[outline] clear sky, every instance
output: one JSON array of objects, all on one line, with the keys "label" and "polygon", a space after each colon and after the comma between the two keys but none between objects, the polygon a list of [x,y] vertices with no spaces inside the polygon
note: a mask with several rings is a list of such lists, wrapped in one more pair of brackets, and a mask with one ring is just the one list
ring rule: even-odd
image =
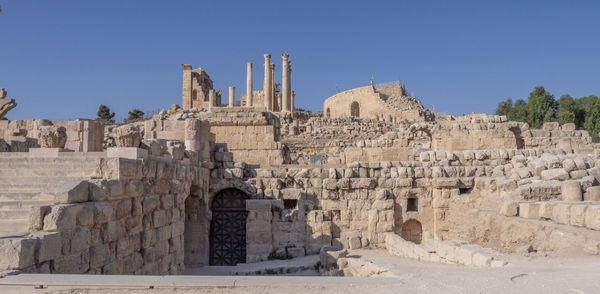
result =
[{"label": "clear sky", "polygon": [[428,106],[436,111],[459,115],[474,112],[493,112],[499,101],[508,98],[525,98],[534,86],[543,85],[557,97],[567,92],[575,97],[600,93],[600,1],[589,0],[449,1],[306,1],[162,1],[0,0],[0,87],[6,87],[10,98],[16,98],[18,107],[7,114],[9,119],[61,119],[94,118],[99,104],[107,104],[121,119],[133,108],[150,111],[181,103],[181,63],[188,63],[206,69],[218,89],[223,89],[225,101],[228,86],[236,86],[238,96],[245,91],[246,61],[254,62],[254,89],[262,89],[263,53],[271,53],[276,66],[276,82],[281,79],[281,53],[288,52],[292,63],[292,89],[296,91],[296,106],[321,112],[323,100],[341,90],[368,85],[372,75],[377,83],[400,80]]}]

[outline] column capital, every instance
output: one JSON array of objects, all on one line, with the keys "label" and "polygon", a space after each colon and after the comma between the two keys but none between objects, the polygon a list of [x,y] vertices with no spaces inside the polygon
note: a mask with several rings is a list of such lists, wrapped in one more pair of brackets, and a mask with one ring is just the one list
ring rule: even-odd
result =
[{"label": "column capital", "polygon": [[282,54],[281,55],[283,60],[287,61],[289,58],[289,54],[285,53],[284,53]]},{"label": "column capital", "polygon": [[271,58],[271,54],[264,54],[264,57],[265,61],[269,60],[269,62]]},{"label": "column capital", "polygon": [[181,65],[183,70],[192,70],[192,65],[190,64],[183,64]]}]

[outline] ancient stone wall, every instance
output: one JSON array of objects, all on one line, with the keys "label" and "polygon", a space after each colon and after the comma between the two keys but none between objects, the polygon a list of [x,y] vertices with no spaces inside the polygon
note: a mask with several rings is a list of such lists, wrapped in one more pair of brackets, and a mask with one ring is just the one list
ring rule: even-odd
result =
[{"label": "ancient stone wall", "polygon": [[28,272],[57,273],[130,274],[180,274],[184,268],[184,253],[185,202],[192,192],[201,198],[207,193],[209,170],[198,165],[162,159],[137,160],[120,158],[102,158],[88,161],[87,165],[94,165],[94,173],[88,175],[88,179],[70,183],[71,187],[56,195],[54,204],[31,208],[29,225],[31,234],[25,238],[2,241],[3,251],[17,243],[21,257],[2,266],[6,269],[18,269]]},{"label": "ancient stone wall", "polygon": [[323,111],[323,115],[328,118],[351,117],[349,116],[368,118],[374,118],[382,116],[388,116],[398,121],[428,121],[433,120],[434,115],[417,100],[413,98],[402,96],[396,88],[400,89],[402,87],[397,85],[380,89],[376,89],[372,86],[367,86],[353,89],[336,94],[326,99],[324,103]]},{"label": "ancient stone wall", "polygon": [[[214,141],[219,148],[233,153],[236,161],[242,161],[249,164],[262,165],[281,164],[289,162],[289,157],[284,146],[280,143],[279,120],[277,116],[261,107],[215,107],[208,111],[197,111],[174,109],[156,116],[151,120],[146,122],[147,126],[163,126],[161,127],[152,127],[145,132],[149,132],[154,128],[165,131],[180,140],[182,128],[178,127],[184,119],[197,118],[210,123],[210,132],[214,137]],[[145,138],[149,138],[148,133]]]},{"label": "ancient stone wall", "polygon": [[66,129],[67,140],[64,148],[68,150],[79,152],[97,152],[102,151],[103,147],[104,133],[104,124],[91,120],[59,121],[37,120],[22,120],[14,121],[2,120],[0,123],[0,139],[7,141],[21,141],[19,142],[34,141],[26,144],[26,147],[20,148],[15,148],[14,152],[26,152],[29,147],[38,147],[37,141],[39,137],[39,129],[44,126],[51,125],[62,127]]}]

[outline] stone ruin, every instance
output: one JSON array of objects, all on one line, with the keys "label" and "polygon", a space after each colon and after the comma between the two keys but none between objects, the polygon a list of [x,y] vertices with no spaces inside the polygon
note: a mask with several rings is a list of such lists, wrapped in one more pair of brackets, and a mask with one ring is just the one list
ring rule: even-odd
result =
[{"label": "stone ruin", "polygon": [[[289,55],[283,54],[281,93],[276,93],[271,55],[265,55],[265,75],[263,91],[252,89],[252,63],[248,63],[248,86],[239,106],[236,102],[235,89],[229,90],[229,104],[222,104],[206,71],[183,66],[183,108],[175,105],[143,121],[110,126],[95,120],[59,121],[0,121],[0,235],[0,270],[35,273],[139,274],[148,275],[181,274],[187,268],[215,265],[231,265],[319,254],[319,272],[324,275],[375,276],[383,271],[365,272],[365,260],[351,256],[347,250],[382,249],[391,255],[421,261],[476,267],[503,267],[510,263],[504,257],[523,251],[549,253],[569,248],[583,254],[600,254],[600,153],[588,133],[569,124],[546,123],[539,131],[519,122],[507,121],[506,117],[486,115],[434,116],[415,99],[409,101],[399,89],[366,87],[338,94],[339,104],[325,102],[325,113],[313,114],[295,110]],[[392,113],[364,108],[353,114],[352,99],[363,104],[398,103]]]}]

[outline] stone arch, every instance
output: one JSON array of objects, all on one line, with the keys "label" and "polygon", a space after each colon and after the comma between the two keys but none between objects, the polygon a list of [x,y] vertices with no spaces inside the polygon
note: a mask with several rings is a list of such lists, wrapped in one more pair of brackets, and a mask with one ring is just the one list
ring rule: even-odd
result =
[{"label": "stone arch", "polygon": [[326,110],[326,117],[329,118],[331,117],[331,114],[329,106]]},{"label": "stone arch", "polygon": [[432,140],[431,129],[426,125],[416,126],[412,125],[409,130],[411,134],[409,138],[409,144],[414,150],[423,149],[432,149]]},{"label": "stone arch", "polygon": [[406,240],[409,241],[419,244],[422,242],[422,226],[420,222],[414,219],[408,219],[402,226],[401,233],[401,237]]},{"label": "stone arch", "polygon": [[351,103],[350,110],[350,115],[354,117],[360,117],[360,106],[358,102],[356,101],[355,101]]},{"label": "stone arch", "polygon": [[510,131],[514,134],[516,143],[516,148],[519,149],[523,149],[525,144],[524,141],[521,130],[520,128],[515,126],[516,127],[510,127],[509,130]]},{"label": "stone arch", "polygon": [[209,264],[214,265],[233,265],[246,262],[246,222],[248,213],[246,210],[246,200],[249,199],[248,195],[239,189],[229,188],[219,191],[211,202],[210,209],[212,214],[209,239],[210,249]]}]

